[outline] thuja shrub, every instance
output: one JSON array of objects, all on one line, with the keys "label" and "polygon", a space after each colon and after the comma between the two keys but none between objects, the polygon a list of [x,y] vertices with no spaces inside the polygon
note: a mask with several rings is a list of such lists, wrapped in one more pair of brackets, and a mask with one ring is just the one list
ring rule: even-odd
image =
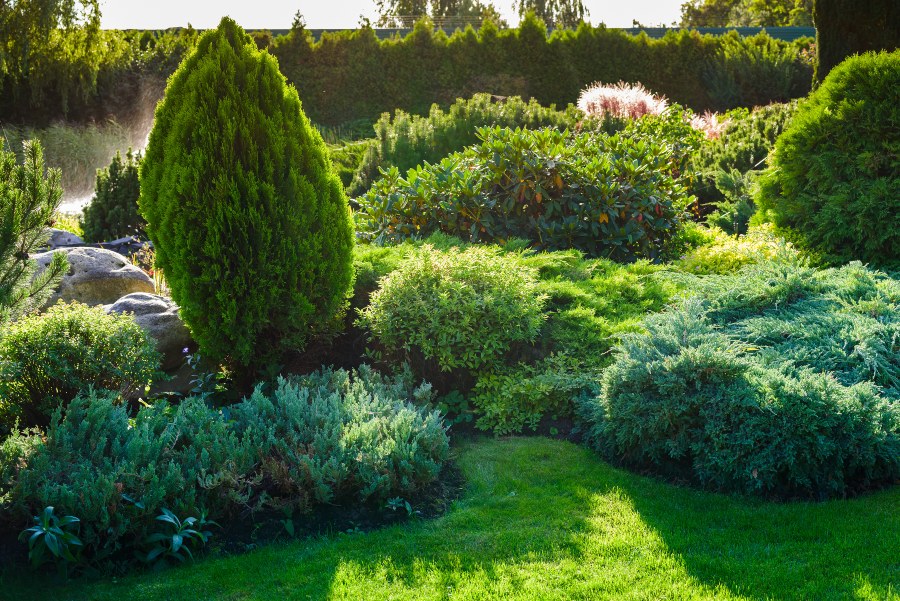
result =
[{"label": "thuja shrub", "polygon": [[394,358],[409,361],[418,375],[457,371],[472,373],[499,367],[515,344],[532,342],[538,334],[544,319],[543,308],[545,297],[537,292],[536,273],[513,256],[502,255],[497,249],[478,247],[440,252],[427,245],[411,255],[393,272],[381,280],[379,289],[371,296],[370,303],[360,314],[359,324],[369,329],[375,342]]},{"label": "thuja shrub", "polygon": [[23,425],[46,426],[57,407],[64,407],[80,392],[92,387],[114,391],[122,397],[129,397],[143,392],[152,381],[159,367],[160,358],[153,340],[128,314],[108,314],[100,307],[89,307],[78,303],[66,304],[61,303],[51,307],[43,314],[31,315],[8,326],[0,340],[0,407],[8,420],[20,417]]},{"label": "thuja shrub", "polygon": [[348,204],[339,179],[333,172],[324,142],[303,113],[296,91],[287,85],[274,58],[259,49],[232,19],[224,18],[217,29],[206,33],[169,81],[165,97],[159,105],[141,171],[140,211],[148,222],[147,231],[156,248],[158,266],[163,269],[175,300],[205,358],[253,368],[288,348],[302,347],[310,337],[331,330],[345,306],[351,283],[353,233]]},{"label": "thuja shrub", "polygon": [[97,171],[94,195],[90,203],[84,208],[81,220],[81,226],[86,242],[99,242],[113,240],[127,236],[135,236],[141,239],[145,238],[145,221],[138,211],[138,200],[140,195],[139,172],[141,157],[140,153],[135,154],[129,149],[124,158],[117,152],[108,167]]},{"label": "thuja shrub", "polygon": [[844,262],[856,259],[877,265],[894,266],[900,264],[900,199],[900,156],[897,151],[900,137],[896,124],[900,119],[900,51],[862,54],[848,59],[832,71],[818,89],[800,104],[792,120],[776,144],[770,168],[762,179],[756,199],[763,217],[779,226],[795,230],[806,244],[833,262]]},{"label": "thuja shrub", "polygon": [[412,115],[398,108],[394,114],[384,113],[374,126],[376,137],[369,145],[352,183],[349,193],[356,195],[366,192],[373,182],[380,177],[381,170],[395,167],[402,173],[415,166],[426,162],[433,163],[478,141],[477,128],[487,126],[535,128],[549,127],[574,129],[584,118],[584,114],[570,106],[564,111],[542,106],[532,99],[527,102],[518,97],[496,98],[488,94],[475,94],[471,99],[459,99],[445,111],[433,104],[427,116]]},{"label": "thuja shrub", "polygon": [[514,237],[528,240],[534,247],[542,250],[577,249],[591,255],[623,260],[660,257],[666,243],[682,222],[690,199],[677,171],[677,147],[647,132],[629,131],[610,136],[598,133],[570,134],[551,129],[529,130],[494,127],[479,129],[480,142],[437,163],[418,166],[403,177],[394,167],[359,200],[358,224],[361,238],[379,243],[392,243],[440,231],[473,242],[504,242]]}]

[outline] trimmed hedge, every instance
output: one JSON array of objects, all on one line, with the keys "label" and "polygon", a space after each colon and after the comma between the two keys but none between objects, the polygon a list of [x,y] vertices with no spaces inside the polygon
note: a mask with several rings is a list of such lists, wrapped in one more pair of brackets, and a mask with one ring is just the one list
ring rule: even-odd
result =
[{"label": "trimmed hedge", "polygon": [[448,105],[458,97],[468,97],[477,92],[535,98],[542,105],[575,103],[582,88],[593,82],[639,82],[657,94],[698,111],[719,110],[787,100],[809,92],[813,67],[800,54],[801,45],[777,41],[764,34],[744,39],[734,33],[716,37],[692,31],[674,31],[659,39],[583,24],[576,30],[555,30],[549,36],[543,22],[528,16],[518,29],[500,30],[488,21],[477,32],[471,28],[449,35],[433,31],[428,21],[420,22],[406,38],[380,41],[371,28],[325,34],[316,42],[308,32],[299,30],[276,39],[273,50],[287,78],[295,84],[313,121],[335,125],[363,117],[375,119],[381,114],[399,108],[416,114],[427,114],[432,103]]}]

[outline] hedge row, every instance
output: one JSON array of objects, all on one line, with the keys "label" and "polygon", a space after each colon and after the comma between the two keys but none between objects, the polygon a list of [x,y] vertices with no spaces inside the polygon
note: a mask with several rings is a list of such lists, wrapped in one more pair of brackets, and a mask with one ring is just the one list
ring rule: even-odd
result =
[{"label": "hedge row", "polygon": [[[555,30],[550,35],[541,20],[527,17],[517,29],[499,29],[491,23],[449,35],[422,20],[407,37],[381,40],[368,28],[323,34],[317,42],[309,31],[295,30],[281,37],[258,36],[257,43],[277,55],[284,75],[296,86],[311,121],[332,126],[362,119],[375,120],[384,112],[399,109],[425,115],[433,103],[448,105],[459,97],[471,97],[475,92],[532,97],[544,105],[574,103],[581,89],[592,82],[639,82],[670,99],[698,111],[760,105],[808,94],[813,70],[808,53],[803,52],[810,39],[787,44],[763,34],[742,39],[736,32],[720,36],[702,35],[695,31],[674,31],[659,39],[584,24],[576,30]],[[150,87],[161,90],[160,79],[172,73],[186,50],[196,42],[196,33],[191,29],[159,35],[143,32],[103,32],[108,38],[92,65],[70,64],[74,51],[48,57],[27,84],[0,77],[0,122],[53,120],[64,114],[70,120],[81,121],[114,115],[138,104]]]},{"label": "hedge row", "polygon": [[798,45],[777,41],[764,34],[744,39],[733,33],[716,37],[691,31],[670,32],[662,40],[584,24],[576,30],[557,30],[549,35],[542,21],[526,18],[518,29],[500,30],[488,22],[477,32],[470,28],[449,36],[421,21],[406,38],[380,41],[370,28],[324,35],[316,42],[308,32],[297,30],[275,39],[271,51],[277,56],[283,72],[297,87],[306,112],[317,123],[337,124],[360,118],[377,118],[381,113],[399,108],[424,115],[433,103],[448,104],[477,92],[532,97],[543,105],[575,103],[581,89],[592,82],[640,82],[650,89],[697,111],[761,105],[805,95],[810,89],[812,66]]}]

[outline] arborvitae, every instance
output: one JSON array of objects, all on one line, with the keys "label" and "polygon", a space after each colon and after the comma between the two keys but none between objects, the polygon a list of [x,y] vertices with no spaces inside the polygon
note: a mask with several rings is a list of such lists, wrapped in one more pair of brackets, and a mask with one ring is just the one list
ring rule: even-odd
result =
[{"label": "arborvitae", "polygon": [[353,230],[347,199],[333,170],[323,140],[304,115],[295,88],[288,86],[273,57],[257,48],[250,37],[232,20],[224,17],[218,28],[205,34],[171,79],[159,106],[141,170],[140,211],[148,222],[148,234],[155,246],[157,264],[162,270],[204,357],[256,368],[282,350],[301,347],[311,336],[333,325],[345,306],[352,279]]},{"label": "arborvitae", "polygon": [[59,170],[45,171],[42,148],[38,141],[24,143],[24,163],[18,166],[14,154],[6,152],[0,146],[0,325],[17,318],[27,311],[40,306],[52,292],[53,288],[67,268],[67,262],[63,253],[57,253],[46,270],[35,278],[36,263],[29,255],[47,243],[49,236],[48,228],[59,205],[62,195]]},{"label": "arborvitae", "polygon": [[817,63],[814,78],[816,82],[822,82],[831,70],[850,55],[871,51],[886,50],[891,51],[900,47],[900,2],[894,0],[816,0],[814,7],[814,20],[817,31]]},{"label": "arborvitae", "polygon": [[140,238],[145,238],[145,222],[138,212],[137,204],[140,193],[139,176],[141,154],[134,155],[129,148],[124,160],[118,152],[108,167],[97,171],[94,198],[84,209],[81,223],[85,240],[89,242],[107,241],[131,235]]}]

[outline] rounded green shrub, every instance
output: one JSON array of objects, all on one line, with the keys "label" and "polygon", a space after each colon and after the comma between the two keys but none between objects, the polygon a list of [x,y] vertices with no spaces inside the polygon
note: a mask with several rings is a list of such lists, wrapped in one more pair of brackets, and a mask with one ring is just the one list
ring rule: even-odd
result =
[{"label": "rounded green shrub", "polygon": [[32,315],[10,325],[0,338],[0,410],[10,418],[21,417],[23,425],[47,425],[55,409],[69,403],[78,393],[91,387],[111,390],[126,398],[142,391],[151,382],[159,367],[160,358],[153,341],[128,314],[106,314],[102,308],[73,303],[67,304],[60,303],[49,308],[44,314]]},{"label": "rounded green shrub", "polygon": [[526,343],[535,339],[544,321],[543,308],[546,298],[537,291],[537,273],[512,255],[501,255],[497,249],[478,247],[441,252],[426,244],[404,261],[397,270],[382,279],[380,287],[371,297],[369,306],[361,311],[359,323],[370,330],[375,340],[393,357],[410,361],[416,371],[431,372],[427,365],[445,373],[460,368],[472,372],[498,366],[515,343]]},{"label": "rounded green shrub", "polygon": [[788,498],[838,497],[895,481],[900,474],[900,290],[897,280],[856,263],[842,268],[817,271],[784,259],[779,262],[750,264],[734,274],[686,278],[683,283],[698,295],[672,311],[646,318],[641,332],[626,335],[618,347],[613,364],[601,373],[601,394],[578,403],[589,442],[613,459],[628,466],[719,490]]},{"label": "rounded green shrub", "polygon": [[87,242],[100,242],[113,240],[127,236],[145,237],[145,223],[138,211],[138,199],[140,195],[139,172],[141,157],[140,153],[134,155],[130,149],[123,158],[118,152],[107,168],[97,170],[94,197],[84,209],[80,224]]},{"label": "rounded green shrub", "polygon": [[762,179],[757,201],[763,215],[779,226],[795,230],[809,246],[835,262],[858,260],[884,266],[900,264],[900,155],[897,150],[900,140],[900,50],[890,53],[869,53],[849,58],[831,72],[819,88],[800,104],[794,117],[776,144],[770,167]]},{"label": "rounded green shrub", "polygon": [[251,38],[233,21],[225,17],[216,30],[206,33],[169,81],[166,94],[159,106],[142,167],[140,207],[174,298],[204,357],[252,367],[288,348],[301,347],[313,335],[332,328],[345,307],[351,284],[353,232],[348,204],[338,177],[333,172],[324,142],[303,113],[295,89],[287,85],[275,59],[255,46]]}]

